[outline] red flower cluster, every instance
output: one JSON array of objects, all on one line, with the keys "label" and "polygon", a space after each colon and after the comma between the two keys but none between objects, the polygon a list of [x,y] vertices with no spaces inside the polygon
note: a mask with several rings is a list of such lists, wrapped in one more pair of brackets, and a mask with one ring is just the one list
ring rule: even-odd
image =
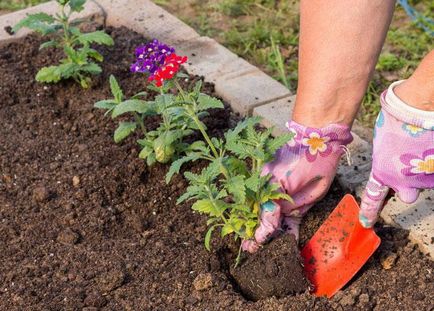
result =
[{"label": "red flower cluster", "polygon": [[163,65],[155,71],[153,75],[148,78],[148,81],[155,81],[155,85],[158,87],[161,87],[164,81],[172,79],[179,70],[181,65],[187,61],[187,56],[179,56],[174,53],[166,57]]}]

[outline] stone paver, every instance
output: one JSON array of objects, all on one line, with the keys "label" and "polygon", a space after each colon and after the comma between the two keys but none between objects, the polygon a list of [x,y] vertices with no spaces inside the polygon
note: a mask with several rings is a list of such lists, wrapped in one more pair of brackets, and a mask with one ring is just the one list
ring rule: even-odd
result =
[{"label": "stone paver", "polygon": [[256,70],[240,75],[233,77],[223,77],[218,79],[215,83],[215,89],[217,94],[230,104],[234,111],[238,112],[242,115],[251,115],[255,107],[286,97],[291,95],[290,91],[284,86],[272,78],[256,68]]},{"label": "stone paver", "polygon": [[189,41],[200,37],[193,29],[165,10],[148,0],[94,0],[103,7],[106,14],[106,21],[108,25],[115,26],[124,26],[129,28],[151,38],[156,38],[168,44],[176,46],[180,43],[185,41]]},{"label": "stone paver", "polygon": [[410,238],[419,245],[422,251],[429,254],[434,259],[434,189],[432,190],[426,190],[422,192],[418,200],[413,204],[404,204],[397,198],[392,198],[384,208],[380,216],[388,223],[393,225],[397,225],[405,229],[410,230]]},{"label": "stone paver", "polygon": [[214,83],[219,79],[240,75],[257,70],[257,68],[235,54],[211,38],[205,37],[200,37],[200,38],[180,43],[176,46],[177,54],[188,56],[188,61],[185,65],[186,70],[191,74],[202,76],[204,77],[205,81]]},{"label": "stone paver", "polygon": [[[23,37],[32,32],[28,29],[22,29],[16,34],[12,35],[8,33],[7,29],[11,29],[9,28],[12,27],[29,14],[32,14],[40,12],[44,12],[50,14],[55,14],[58,10],[59,6],[55,1],[51,1],[39,5],[15,12],[0,16],[0,46]],[[72,15],[72,19],[82,18],[101,17],[103,16],[103,12],[100,6],[98,6],[95,2],[89,1],[86,4],[85,8],[82,12]]]},{"label": "stone paver", "polygon": [[272,134],[275,136],[279,136],[287,131],[285,124],[290,118],[295,102],[296,95],[292,95],[255,108],[254,107],[253,114],[255,116],[259,116],[262,118],[261,123],[264,127],[275,127]]}]

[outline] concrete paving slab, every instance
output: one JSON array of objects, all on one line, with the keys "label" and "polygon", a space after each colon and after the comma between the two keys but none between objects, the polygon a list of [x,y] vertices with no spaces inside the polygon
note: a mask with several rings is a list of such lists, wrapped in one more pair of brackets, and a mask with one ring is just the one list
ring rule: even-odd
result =
[{"label": "concrete paving slab", "polygon": [[429,254],[434,260],[434,189],[430,190],[426,190],[421,193],[419,198],[414,204],[407,204],[403,203],[397,198],[392,198],[384,208],[380,216],[389,224],[401,227],[410,231],[410,237],[414,242],[418,244],[420,248],[423,252]]},{"label": "concrete paving slab", "polygon": [[234,77],[230,77],[224,76],[218,79],[215,83],[215,89],[218,95],[230,104],[234,111],[238,112],[244,116],[252,114],[254,108],[291,95],[290,91],[284,86],[263,72],[256,68],[255,70],[242,75],[237,75]]},{"label": "concrete paving slab", "polygon": [[287,132],[285,124],[290,119],[295,102],[296,96],[292,95],[287,97],[280,99],[264,105],[254,108],[253,113],[254,116],[259,116],[262,118],[261,123],[265,128],[274,127],[272,135],[277,136]]},{"label": "concrete paving slab", "polygon": [[106,23],[112,26],[124,26],[147,36],[151,39],[156,38],[170,45],[177,46],[180,42],[189,41],[200,37],[199,34],[186,24],[149,0],[94,0],[103,7],[106,14]]},{"label": "concrete paving slab", "polygon": [[[59,5],[55,1],[51,1],[39,5],[15,12],[0,16],[0,45],[3,45],[15,40],[17,40],[31,33],[30,29],[23,28],[16,34],[11,35],[9,32],[11,27],[17,24],[20,20],[24,18],[28,15],[40,12],[44,12],[48,14],[54,14],[58,12]],[[88,19],[92,17],[103,17],[103,12],[101,7],[94,2],[88,1],[85,6],[85,8],[82,12],[72,15],[72,19],[84,18]]]},{"label": "concrete paving slab", "polygon": [[215,83],[220,78],[241,75],[258,69],[211,38],[205,37],[199,37],[201,38],[183,42],[175,46],[178,54],[188,56],[188,61],[185,65],[186,70],[191,74],[202,76],[204,77],[205,81]]}]

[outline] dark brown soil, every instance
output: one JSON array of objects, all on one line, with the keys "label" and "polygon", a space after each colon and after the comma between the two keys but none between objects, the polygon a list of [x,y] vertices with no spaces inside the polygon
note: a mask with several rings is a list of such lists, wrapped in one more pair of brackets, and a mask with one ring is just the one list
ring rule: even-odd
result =
[{"label": "dark brown soil", "polygon": [[[39,68],[60,58],[60,54],[52,50],[38,51],[39,39],[33,36],[0,49],[0,310],[272,310],[433,310],[432,295],[434,291],[434,264],[409,241],[405,231],[379,225],[378,231],[382,239],[380,248],[353,281],[331,300],[316,298],[307,293],[281,298],[269,298],[255,302],[248,301],[231,281],[222,253],[231,248],[230,244],[214,239],[212,252],[207,252],[202,244],[206,228],[205,217],[192,212],[188,203],[176,206],[176,198],[185,190],[186,182],[178,175],[169,186],[163,181],[168,166],[159,165],[149,168],[138,157],[137,137],[131,137],[118,146],[111,140],[116,123],[92,108],[94,102],[109,97],[108,76],[114,73],[129,96],[144,88],[144,77],[128,73],[134,46],[143,41],[139,36],[124,29],[110,30],[116,42],[115,48],[99,48],[105,57],[104,74],[94,79],[92,89],[84,90],[73,82],[63,82],[57,85],[40,85],[33,78]],[[343,195],[342,190],[334,184],[329,195],[308,214],[301,231],[301,244],[311,236]],[[214,135],[219,134],[236,120],[227,109],[213,114],[207,121]],[[381,263],[390,256],[395,257],[389,270],[385,270]],[[206,90],[212,93],[212,86],[208,85]],[[192,168],[200,169],[200,162]]]},{"label": "dark brown soil", "polygon": [[248,255],[246,259],[237,267],[231,266],[230,272],[245,297],[254,301],[274,296],[280,298],[309,290],[309,283],[305,278],[297,243],[293,235],[285,234],[273,240],[264,246],[261,250],[254,254]]}]

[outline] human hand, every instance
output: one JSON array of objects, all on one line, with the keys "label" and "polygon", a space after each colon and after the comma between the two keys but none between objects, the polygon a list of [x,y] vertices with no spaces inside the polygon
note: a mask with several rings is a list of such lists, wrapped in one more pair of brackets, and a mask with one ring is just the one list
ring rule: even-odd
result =
[{"label": "human hand", "polygon": [[378,116],[374,132],[372,172],[363,195],[359,217],[361,225],[368,228],[374,225],[383,206],[384,200],[391,187],[402,201],[411,204],[418,198],[420,190],[434,188],[434,112],[420,110],[407,105],[394,94],[393,88],[398,83],[394,83],[381,97],[382,110]]},{"label": "human hand", "polygon": [[334,178],[339,160],[344,152],[345,146],[353,140],[348,126],[332,124],[320,129],[306,127],[292,121],[287,126],[289,131],[295,134],[294,138],[279,150],[275,156],[275,160],[265,165],[262,174],[272,174],[270,182],[279,184],[281,190],[293,198],[293,203],[281,200],[273,202],[269,201],[261,206],[260,224],[255,233],[255,240],[244,240],[242,246],[244,251],[254,252],[275,233],[281,229],[295,235],[297,241],[299,234],[299,225],[303,216],[313,204],[325,196]]}]

